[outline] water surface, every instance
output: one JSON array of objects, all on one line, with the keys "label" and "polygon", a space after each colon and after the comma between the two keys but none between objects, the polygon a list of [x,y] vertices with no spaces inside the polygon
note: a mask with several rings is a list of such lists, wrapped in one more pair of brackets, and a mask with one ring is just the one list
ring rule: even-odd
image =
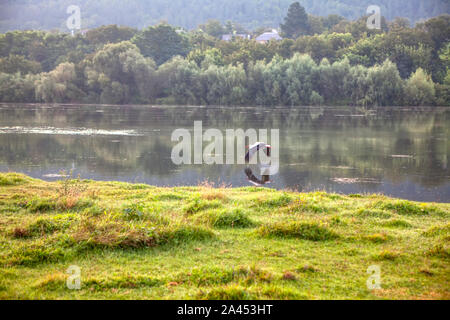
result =
[{"label": "water surface", "polygon": [[0,171],[15,171],[46,180],[60,179],[61,170],[72,171],[83,178],[139,182],[162,186],[195,185],[206,180],[217,185],[223,184],[235,187],[251,185],[244,173],[245,166],[233,165],[174,165],[171,160],[171,151],[175,143],[171,141],[171,133],[178,128],[193,129],[194,121],[203,121],[203,129],[216,128],[225,133],[225,129],[280,129],[280,171],[267,186],[279,189],[288,188],[302,191],[323,190],[348,194],[355,193],[381,193],[400,198],[423,201],[450,202],[450,171],[448,167],[449,149],[450,108],[382,108],[367,110],[361,108],[325,107],[268,108],[248,107],[191,107],[64,105],[30,105],[0,104]]}]

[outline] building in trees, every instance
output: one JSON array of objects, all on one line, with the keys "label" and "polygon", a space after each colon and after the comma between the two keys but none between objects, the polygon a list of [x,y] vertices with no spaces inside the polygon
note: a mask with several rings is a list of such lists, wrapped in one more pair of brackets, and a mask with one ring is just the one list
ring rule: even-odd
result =
[{"label": "building in trees", "polygon": [[252,37],[248,34],[226,34],[222,35],[222,40],[225,41],[230,41],[237,38],[245,39],[249,39]]},{"label": "building in trees", "polygon": [[256,38],[255,40],[259,43],[265,44],[272,40],[276,40],[277,41],[282,40],[282,38],[279,34],[277,30],[274,29],[270,32],[266,32],[257,37]]}]

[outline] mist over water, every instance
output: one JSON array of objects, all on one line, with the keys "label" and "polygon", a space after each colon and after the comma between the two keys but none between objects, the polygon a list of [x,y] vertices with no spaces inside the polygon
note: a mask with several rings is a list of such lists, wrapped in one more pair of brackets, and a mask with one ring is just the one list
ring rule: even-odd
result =
[{"label": "mist over water", "polygon": [[450,196],[449,144],[450,112],[449,108],[380,108],[376,109],[325,107],[268,108],[250,107],[187,107],[121,106],[25,105],[3,104],[0,108],[0,171],[15,171],[46,180],[62,179],[59,172],[72,170],[83,178],[99,180],[115,180],[144,183],[161,186],[195,185],[207,180],[217,185],[252,186],[244,172],[245,165],[174,165],[171,160],[171,151],[176,142],[171,141],[171,133],[178,128],[193,129],[194,121],[202,121],[204,130],[215,127],[225,133],[225,129],[280,129],[280,170],[266,187],[279,189],[288,188],[302,191],[323,190],[348,194],[355,193],[380,193],[406,199],[424,201],[449,202]]}]

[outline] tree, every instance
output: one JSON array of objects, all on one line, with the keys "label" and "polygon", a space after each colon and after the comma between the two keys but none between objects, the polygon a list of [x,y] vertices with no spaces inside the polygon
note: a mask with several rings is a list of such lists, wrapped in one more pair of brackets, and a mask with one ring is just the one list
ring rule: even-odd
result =
[{"label": "tree", "polygon": [[308,14],[307,16],[305,9],[298,2],[294,2],[294,3],[290,5],[287,15],[284,20],[284,23],[280,25],[283,33],[285,37],[292,38],[294,39],[301,35],[305,35],[308,34],[310,27],[308,19]]},{"label": "tree", "polygon": [[326,31],[326,29],[323,24],[323,18],[310,15],[308,16],[309,28],[308,33],[312,35],[321,34],[325,31]]},{"label": "tree", "polygon": [[160,90],[167,98],[163,98],[167,103],[182,104],[189,104],[196,105],[205,103],[204,99],[206,94],[201,83],[201,71],[197,64],[194,60],[189,61],[178,56],[161,66],[158,71],[158,79]]},{"label": "tree", "polygon": [[115,43],[130,40],[137,32],[137,30],[129,27],[125,27],[114,25],[110,25],[106,26],[102,26],[98,28],[87,31],[86,38],[91,44],[97,45],[101,45],[109,43]]},{"label": "tree", "polygon": [[157,26],[146,28],[133,37],[131,41],[137,46],[145,57],[150,57],[159,65],[160,65],[177,55],[186,56],[190,51],[189,44],[186,37],[178,32],[172,27],[166,24],[161,24]]},{"label": "tree", "polygon": [[397,68],[395,64],[388,60],[387,60],[381,65],[376,65],[368,69],[367,79],[370,87],[369,92],[369,100],[373,106],[393,106],[400,105],[403,92],[403,83]]},{"label": "tree", "polygon": [[152,59],[143,57],[136,46],[128,41],[125,41],[117,44],[107,44],[103,49],[98,51],[86,67],[85,72],[87,79],[87,83],[90,89],[98,94],[100,102],[107,103],[151,102],[155,97],[155,64]]},{"label": "tree", "polygon": [[423,69],[419,68],[406,82],[405,93],[404,101],[406,105],[416,106],[433,105],[435,102],[435,86],[431,78]]},{"label": "tree", "polygon": [[293,50],[298,52],[305,53],[311,56],[317,63],[321,62],[323,58],[327,58],[334,61],[334,56],[335,52],[330,41],[324,37],[320,36],[307,36],[298,38],[293,47]]},{"label": "tree", "polygon": [[426,31],[430,36],[435,43],[434,47],[437,52],[445,45],[450,41],[450,15],[446,14],[429,20],[422,24],[418,24],[418,29],[422,29]]},{"label": "tree", "polygon": [[[247,29],[254,29],[262,25],[273,26],[279,22],[280,12],[286,11],[293,0],[228,0],[224,1],[202,0],[187,1],[183,0],[154,0],[150,1],[134,0],[97,0],[93,1],[67,0],[22,0],[18,1],[8,0],[2,0],[0,4],[1,21],[0,26],[0,32],[18,29],[28,30],[35,28],[50,30],[55,29],[66,29],[64,21],[67,17],[62,9],[72,4],[83,4],[82,14],[83,18],[82,27],[91,29],[103,25],[117,24],[138,28],[156,23],[164,18],[171,23],[189,29],[193,29],[212,17],[223,22],[229,20],[240,23]],[[333,13],[341,15],[350,20],[354,20],[360,17],[370,4],[377,4],[390,21],[398,16],[408,17],[412,23],[435,16],[440,13],[448,12],[448,0],[379,0],[375,1],[363,0],[300,0],[306,11],[318,16],[326,16]],[[43,11],[47,14],[38,14]]]},{"label": "tree", "polygon": [[28,102],[32,103],[36,102],[35,89],[35,81],[38,79],[39,75],[28,74],[24,76],[19,73],[14,74],[0,73],[0,102]]},{"label": "tree", "polygon": [[187,58],[190,61],[194,61],[200,68],[200,66],[205,69],[207,69],[211,64],[219,66],[223,66],[224,64],[223,55],[222,57],[221,51],[216,48],[212,48],[204,51],[198,49],[190,52],[190,53]]},{"label": "tree", "polygon": [[405,18],[397,17],[390,23],[389,24],[389,29],[404,29],[409,28],[411,24],[408,18]]},{"label": "tree", "polygon": [[76,76],[75,65],[72,63],[62,63],[54,70],[48,73],[44,73],[40,75],[40,79],[36,80],[35,87],[37,100],[47,102],[69,102],[80,101],[84,94],[75,84]]},{"label": "tree", "polygon": [[329,30],[342,21],[346,19],[345,18],[339,15],[333,14],[330,15],[324,18],[322,22],[324,27]]},{"label": "tree", "polygon": [[[199,28],[209,35],[210,35],[216,38],[221,38],[224,33],[225,35],[226,30],[218,20],[208,20],[204,25],[200,25]],[[230,28],[230,25],[228,25],[227,28]]]},{"label": "tree", "polygon": [[0,58],[0,72],[9,73],[14,73],[19,72],[22,74],[27,74],[29,73],[34,74],[38,73],[42,71],[42,67],[40,63],[35,61],[31,61],[27,59],[23,56],[17,55],[10,55],[5,58]]}]

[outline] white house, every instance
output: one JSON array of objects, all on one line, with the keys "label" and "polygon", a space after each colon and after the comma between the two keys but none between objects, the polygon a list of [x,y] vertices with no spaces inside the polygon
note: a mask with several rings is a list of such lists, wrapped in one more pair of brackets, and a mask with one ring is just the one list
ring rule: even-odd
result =
[{"label": "white house", "polygon": [[274,29],[270,32],[266,32],[257,37],[255,40],[259,43],[265,44],[271,40],[275,40],[277,41],[282,40],[282,37],[279,35],[277,30]]}]

